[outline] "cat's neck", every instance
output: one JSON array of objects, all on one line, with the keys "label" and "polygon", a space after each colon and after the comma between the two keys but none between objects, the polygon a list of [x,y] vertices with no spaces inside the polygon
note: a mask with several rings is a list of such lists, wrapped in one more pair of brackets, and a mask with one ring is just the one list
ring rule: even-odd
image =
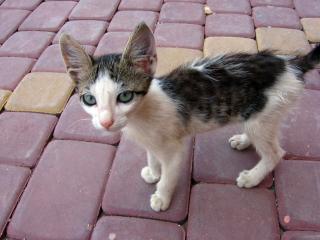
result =
[{"label": "cat's neck", "polygon": [[159,82],[161,80],[153,79],[150,87],[148,92],[134,113],[131,114],[128,120],[128,123],[124,130],[124,132],[133,137],[140,136],[139,138],[143,139],[143,141],[154,137],[158,137],[151,134],[164,135],[169,136],[167,135],[177,136],[182,134],[179,126],[181,126],[180,121],[177,114],[176,106],[173,102],[162,89]]}]

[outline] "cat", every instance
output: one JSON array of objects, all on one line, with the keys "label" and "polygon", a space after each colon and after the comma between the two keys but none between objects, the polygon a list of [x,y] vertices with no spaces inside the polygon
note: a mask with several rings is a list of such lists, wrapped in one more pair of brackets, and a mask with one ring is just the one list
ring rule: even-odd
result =
[{"label": "cat", "polygon": [[146,183],[157,183],[155,193],[151,195],[150,206],[155,211],[164,211],[168,209],[179,178],[179,169],[183,161],[182,155],[185,150],[184,139],[188,136],[222,127],[231,123],[242,122],[244,126],[244,133],[232,136],[228,141],[233,149],[242,150],[252,144],[262,159],[250,170],[243,170],[235,181],[239,187],[250,188],[259,184],[276,166],[286,152],[279,145],[278,137],[279,123],[291,105],[296,101],[303,89],[303,74],[312,69],[320,60],[320,46],[315,47],[308,55],[297,57],[279,57],[267,51],[251,54],[240,53],[223,55],[216,57],[198,59],[178,67],[166,75],[155,78],[157,58],[154,36],[146,24],[142,22],[135,29],[131,35],[122,54],[110,54],[99,57],[90,57],[70,35],[63,34],[60,39],[61,50],[68,74],[76,83],[82,106],[92,117],[92,123],[96,128],[112,132],[121,131],[146,149],[148,165],[141,170],[141,175]]}]

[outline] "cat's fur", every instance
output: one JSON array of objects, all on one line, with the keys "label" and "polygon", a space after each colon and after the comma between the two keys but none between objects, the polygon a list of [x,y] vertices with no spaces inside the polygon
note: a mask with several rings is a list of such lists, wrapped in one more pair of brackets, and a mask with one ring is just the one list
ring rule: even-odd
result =
[{"label": "cat's fur", "polygon": [[[227,124],[240,121],[244,123],[244,133],[231,137],[229,141],[232,148],[243,150],[253,143],[261,159],[253,169],[242,171],[236,181],[238,186],[248,188],[258,185],[276,166],[284,154],[279,144],[277,136],[280,121],[287,110],[298,97],[303,88],[302,75],[313,67],[320,61],[320,46],[317,47],[304,57],[282,58],[267,52],[262,52],[255,54],[233,54],[212,58],[200,59],[181,66],[166,75],[156,79],[153,77],[156,67],[157,58],[153,34],[143,22],[135,30],[128,42],[123,54],[113,54],[95,58],[88,56],[78,43],[66,34],[61,37],[60,42],[63,57],[69,74],[76,83],[83,107],[91,115],[95,127],[109,131],[121,131],[146,148],[148,157],[148,165],[142,169],[141,176],[148,183],[157,183],[157,188],[150,201],[152,209],[156,211],[164,210],[168,208],[179,177],[178,174],[184,150],[183,139],[187,136],[221,127]],[[133,100],[127,103],[120,102],[118,94],[127,90],[135,92]],[[83,104],[83,96],[86,92],[94,95],[97,104],[89,107]]]}]

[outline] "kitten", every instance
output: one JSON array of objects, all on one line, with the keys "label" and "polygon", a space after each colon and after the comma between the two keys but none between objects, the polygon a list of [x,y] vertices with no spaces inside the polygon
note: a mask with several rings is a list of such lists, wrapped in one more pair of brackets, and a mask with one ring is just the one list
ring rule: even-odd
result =
[{"label": "kitten", "polygon": [[183,142],[185,137],[217,128],[236,122],[244,122],[244,133],[232,137],[228,140],[232,148],[242,150],[253,144],[262,159],[250,170],[242,171],[236,181],[239,187],[250,188],[259,184],[278,164],[285,152],[279,145],[277,134],[280,122],[287,110],[298,97],[303,89],[302,76],[320,61],[320,46],[318,46],[307,55],[302,57],[286,58],[279,57],[265,51],[255,54],[232,54],[211,58],[203,58],[181,66],[161,77],[154,78],[157,60],[155,41],[152,33],[145,23],[140,23],[133,32],[122,54],[111,54],[95,58],[89,56],[77,42],[68,35],[62,35],[60,42],[61,49],[68,73],[76,83],[82,106],[92,117],[93,125],[97,128],[112,132],[120,130],[147,149],[148,165],[142,169],[141,176],[148,183],[157,183],[156,190],[150,200],[151,208],[156,211],[164,211],[169,207],[171,199],[179,178],[178,174],[185,146]]}]

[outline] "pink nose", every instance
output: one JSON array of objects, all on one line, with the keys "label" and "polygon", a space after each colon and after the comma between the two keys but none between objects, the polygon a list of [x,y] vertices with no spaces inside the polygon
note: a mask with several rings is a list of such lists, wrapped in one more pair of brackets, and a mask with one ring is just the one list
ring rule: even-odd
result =
[{"label": "pink nose", "polygon": [[100,120],[100,124],[105,128],[107,129],[111,126],[113,126],[111,125],[115,122],[112,120]]}]

